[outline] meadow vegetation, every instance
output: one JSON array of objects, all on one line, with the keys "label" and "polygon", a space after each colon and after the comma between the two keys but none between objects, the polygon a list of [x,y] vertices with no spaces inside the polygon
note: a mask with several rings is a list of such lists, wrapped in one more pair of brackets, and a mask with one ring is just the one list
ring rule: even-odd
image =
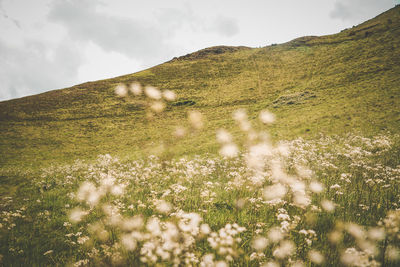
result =
[{"label": "meadow vegetation", "polygon": [[139,265],[162,266],[398,266],[400,262],[400,137],[398,133],[400,121],[400,38],[400,7],[396,7],[363,24],[330,36],[300,38],[284,44],[255,49],[243,47],[217,47],[205,49],[138,73],[0,103],[1,196],[0,209],[0,263],[6,266],[114,266]]}]

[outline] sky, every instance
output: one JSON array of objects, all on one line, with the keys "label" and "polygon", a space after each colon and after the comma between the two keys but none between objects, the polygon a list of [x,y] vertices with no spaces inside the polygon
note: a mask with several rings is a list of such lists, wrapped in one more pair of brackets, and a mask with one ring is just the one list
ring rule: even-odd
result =
[{"label": "sky", "polygon": [[261,47],[275,43],[283,43],[302,36],[332,34],[361,23],[376,16],[400,3],[400,0],[214,0],[31,0],[0,0],[0,101],[41,93],[50,90],[69,87],[80,83],[114,77],[139,71],[167,61],[176,56],[181,56],[210,46],[223,45]]}]

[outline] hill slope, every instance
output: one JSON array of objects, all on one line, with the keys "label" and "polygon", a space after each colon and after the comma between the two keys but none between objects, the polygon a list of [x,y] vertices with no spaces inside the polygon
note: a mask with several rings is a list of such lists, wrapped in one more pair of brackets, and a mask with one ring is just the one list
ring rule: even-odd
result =
[{"label": "hill slope", "polygon": [[[387,130],[398,133],[400,121],[400,7],[396,7],[363,24],[333,35],[318,37],[303,37],[284,44],[252,49],[244,47],[214,47],[175,59],[144,71],[111,79],[81,84],[73,87],[0,103],[0,166],[30,165],[41,166],[60,161],[66,162],[79,158],[90,158],[106,153],[121,156],[137,156],[152,149],[161,140],[166,140],[178,155],[188,151],[192,153],[215,152],[214,137],[216,128],[232,128],[231,112],[239,108],[247,108],[251,117],[256,118],[258,111],[267,108],[277,115],[277,124],[270,129],[273,135],[278,138],[312,137],[320,133],[331,134],[343,134],[355,130],[367,136]],[[146,120],[146,112],[139,99],[129,102],[117,98],[114,93],[115,86],[119,83],[135,82],[175,91],[180,99],[168,106],[167,111],[151,120]],[[207,127],[195,140],[187,138],[177,143],[171,136],[174,127],[183,123],[187,110],[200,110],[207,117]]]}]

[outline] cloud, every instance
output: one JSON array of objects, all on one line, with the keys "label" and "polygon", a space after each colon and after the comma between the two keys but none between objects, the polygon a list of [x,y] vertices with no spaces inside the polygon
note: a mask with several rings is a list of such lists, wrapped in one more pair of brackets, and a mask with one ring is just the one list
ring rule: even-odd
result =
[{"label": "cloud", "polygon": [[68,1],[56,0],[52,4],[48,17],[50,21],[63,25],[67,30],[71,38],[77,41],[85,43],[91,42],[97,45],[107,52],[116,52],[142,62],[146,65],[160,63],[160,59],[167,59],[171,58],[179,51],[185,50],[177,43],[171,42],[174,38],[176,34],[189,31],[194,35],[209,32],[214,32],[223,37],[231,37],[239,32],[238,22],[235,19],[223,16],[219,16],[215,19],[202,18],[195,14],[189,4],[181,6],[180,8],[161,8],[157,9],[145,19],[141,16],[135,16],[134,11],[131,17],[126,17],[104,13],[100,11],[104,4],[95,0],[72,0]]},{"label": "cloud", "polygon": [[200,18],[195,15],[190,7],[186,5],[180,9],[174,8],[160,8],[155,10],[154,14],[157,22],[157,26],[164,30],[168,30],[167,36],[175,33],[177,29],[181,28],[185,25],[190,27],[196,31],[196,24],[201,22]]},{"label": "cloud", "polygon": [[227,37],[231,37],[239,33],[239,27],[237,22],[235,19],[221,16],[220,16],[215,19],[213,27],[210,29],[213,29],[218,33],[223,36]]},{"label": "cloud", "polygon": [[58,88],[61,86],[67,87],[76,78],[79,65],[81,64],[81,55],[77,52],[77,47],[71,46],[67,39],[59,45],[51,46],[45,43],[33,40],[27,40],[20,46],[10,45],[5,42],[0,40],[0,77],[1,82],[0,87],[0,99],[8,99],[42,92],[48,90]]},{"label": "cloud", "polygon": [[96,44],[102,48],[105,52],[117,52],[142,61],[157,61],[158,58],[170,52],[171,48],[163,41],[167,38],[166,33],[149,21],[144,21],[133,18],[127,18],[114,16],[98,12],[97,7],[101,4],[97,1],[79,0],[65,1],[57,0],[52,3],[49,15],[49,20],[63,25],[68,31],[71,38],[80,42],[86,43],[91,42]]},{"label": "cloud", "polygon": [[3,18],[7,20],[10,20],[17,28],[21,29],[21,26],[19,21],[14,18],[10,17],[7,13],[5,9],[3,8],[2,3],[3,0],[0,0],[0,13]]},{"label": "cloud", "polygon": [[338,0],[334,3],[334,7],[330,14],[331,18],[359,22],[371,18],[388,9],[394,6],[393,1],[391,0],[378,0],[380,1],[374,0]]}]

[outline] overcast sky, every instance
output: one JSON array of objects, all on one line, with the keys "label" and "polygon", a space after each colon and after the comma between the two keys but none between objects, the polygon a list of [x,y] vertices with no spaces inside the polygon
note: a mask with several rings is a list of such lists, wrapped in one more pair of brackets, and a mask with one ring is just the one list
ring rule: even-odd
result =
[{"label": "overcast sky", "polygon": [[282,43],[306,35],[323,35],[336,33],[345,28],[352,27],[393,7],[400,0],[245,0],[123,0],[0,0],[0,101],[40,93],[49,90],[68,87],[79,83],[133,73],[200,49],[217,45],[241,45],[253,47],[265,46],[274,43]]}]

